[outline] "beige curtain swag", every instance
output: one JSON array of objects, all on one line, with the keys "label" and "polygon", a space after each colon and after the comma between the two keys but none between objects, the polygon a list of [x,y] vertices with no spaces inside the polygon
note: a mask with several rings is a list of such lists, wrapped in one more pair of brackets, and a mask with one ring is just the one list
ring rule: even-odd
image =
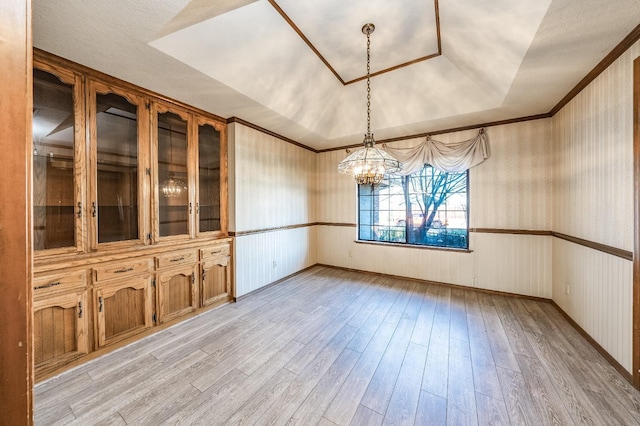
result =
[{"label": "beige curtain swag", "polygon": [[460,142],[446,143],[432,139],[429,135],[424,142],[417,146],[410,148],[392,148],[385,146],[386,151],[402,163],[402,169],[395,174],[402,175],[410,175],[422,169],[426,163],[443,172],[461,172],[481,163],[490,156],[488,138],[485,130],[481,129],[476,137]]}]

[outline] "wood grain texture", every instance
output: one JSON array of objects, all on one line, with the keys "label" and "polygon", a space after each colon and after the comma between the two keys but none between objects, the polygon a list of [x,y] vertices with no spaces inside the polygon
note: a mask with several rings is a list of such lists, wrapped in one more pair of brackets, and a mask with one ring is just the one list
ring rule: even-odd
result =
[{"label": "wood grain texture", "polygon": [[[634,201],[634,251],[636,254],[640,253],[640,57],[634,60],[633,107],[633,179]],[[633,381],[636,388],[640,389],[640,256],[635,256],[633,260],[633,352]]]},{"label": "wood grain texture", "polygon": [[18,425],[31,424],[32,412],[33,359],[32,348],[32,222],[31,180],[32,148],[32,55],[31,0],[21,2],[0,2],[0,26],[2,30],[0,46],[0,73],[2,80],[0,87],[0,114],[3,118],[3,124],[0,128],[0,148],[3,153],[3,177],[0,184],[0,274],[2,293],[0,300],[0,315],[4,321],[0,331],[0,408],[3,423]]},{"label": "wood grain texture", "polygon": [[596,352],[548,302],[528,300],[317,266],[232,304],[205,313],[36,386],[36,423],[97,424],[104,422],[135,424],[185,423],[190,424],[301,424],[305,425],[446,424],[640,424],[640,394]]}]

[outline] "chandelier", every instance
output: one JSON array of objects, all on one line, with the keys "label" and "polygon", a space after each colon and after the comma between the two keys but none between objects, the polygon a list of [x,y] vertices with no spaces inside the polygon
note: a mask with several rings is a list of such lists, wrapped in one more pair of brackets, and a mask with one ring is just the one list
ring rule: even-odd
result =
[{"label": "chandelier", "polygon": [[362,31],[367,37],[367,132],[364,137],[363,143],[364,147],[352,153],[338,164],[338,172],[352,175],[358,184],[367,184],[376,185],[382,182],[385,174],[395,173],[401,169],[401,163],[383,150],[374,147],[375,143],[373,135],[371,132],[370,117],[371,94],[370,81],[370,35],[375,30],[375,26],[371,22],[362,26]]},{"label": "chandelier", "polygon": [[[162,182],[161,189],[162,193],[165,198],[173,198],[180,197],[182,193],[188,189],[185,183],[179,179],[174,177],[171,171],[169,171],[169,177]],[[170,157],[169,168],[173,167],[173,159],[172,136],[172,130],[170,124],[169,127]]]}]

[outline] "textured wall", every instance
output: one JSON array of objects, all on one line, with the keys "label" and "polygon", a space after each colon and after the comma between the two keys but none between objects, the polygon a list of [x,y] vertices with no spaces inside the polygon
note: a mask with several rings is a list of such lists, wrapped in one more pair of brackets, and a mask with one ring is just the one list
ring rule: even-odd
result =
[{"label": "textured wall", "polygon": [[[636,43],[553,118],[555,169],[554,230],[563,233],[633,252],[633,60],[640,55],[640,43]],[[553,299],[560,306],[601,345],[628,370],[632,370],[632,262],[563,241],[555,241],[553,251]],[[564,289],[568,283],[571,294],[566,295]]]},{"label": "textured wall", "polygon": [[633,61],[640,54],[640,42],[635,45],[606,70],[553,118],[554,138],[554,152],[556,160],[555,179],[556,197],[554,205],[554,230],[563,233],[627,250],[633,250]]},{"label": "textured wall", "polygon": [[[551,237],[521,235],[472,233],[470,239],[471,253],[463,253],[361,244],[355,244],[356,228],[323,226],[318,230],[318,259],[320,263],[378,272],[542,297],[551,297]],[[551,153],[551,120],[537,120],[487,128],[490,141],[491,158],[470,170],[470,227],[477,228],[550,230],[552,226]],[[347,155],[343,150],[318,154],[318,221],[333,223],[356,223],[356,187],[351,177],[337,174],[337,164]],[[444,142],[465,140],[473,137],[477,131],[466,131],[435,136]],[[415,146],[423,139],[415,139],[393,143],[399,147]]]},{"label": "textured wall", "polygon": [[229,126],[230,230],[240,233],[235,242],[235,272],[236,296],[240,296],[316,263],[315,249],[316,245],[315,230],[311,227],[276,230],[257,234],[241,235],[242,231],[250,231],[312,223],[314,219],[315,169],[316,162],[314,153],[242,125],[236,123]]},{"label": "textured wall", "polygon": [[[553,300],[626,369],[632,372],[632,288],[632,262],[627,260],[556,238],[553,243]],[[565,294],[565,285],[569,285],[569,295]]]},{"label": "textured wall", "polygon": [[316,154],[308,150],[296,146],[245,126],[235,123],[229,132],[234,132],[235,182],[235,231],[246,231],[314,222],[314,195]]}]

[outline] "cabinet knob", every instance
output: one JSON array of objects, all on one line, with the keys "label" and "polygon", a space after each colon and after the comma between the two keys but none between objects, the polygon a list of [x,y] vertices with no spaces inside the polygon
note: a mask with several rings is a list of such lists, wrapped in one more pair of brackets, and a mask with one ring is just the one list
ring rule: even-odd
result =
[{"label": "cabinet knob", "polygon": [[102,296],[100,296],[98,297],[99,307],[99,312],[102,312],[103,308],[103,300]]},{"label": "cabinet knob", "polygon": [[96,202],[94,202],[96,201],[92,202],[92,217],[96,217],[97,211]]},{"label": "cabinet knob", "polygon": [[77,217],[80,218],[82,217],[82,204],[83,203],[79,202],[77,204],[78,209],[77,213]]},{"label": "cabinet knob", "polygon": [[80,300],[78,303],[78,318],[82,318],[83,310],[82,303]]}]

